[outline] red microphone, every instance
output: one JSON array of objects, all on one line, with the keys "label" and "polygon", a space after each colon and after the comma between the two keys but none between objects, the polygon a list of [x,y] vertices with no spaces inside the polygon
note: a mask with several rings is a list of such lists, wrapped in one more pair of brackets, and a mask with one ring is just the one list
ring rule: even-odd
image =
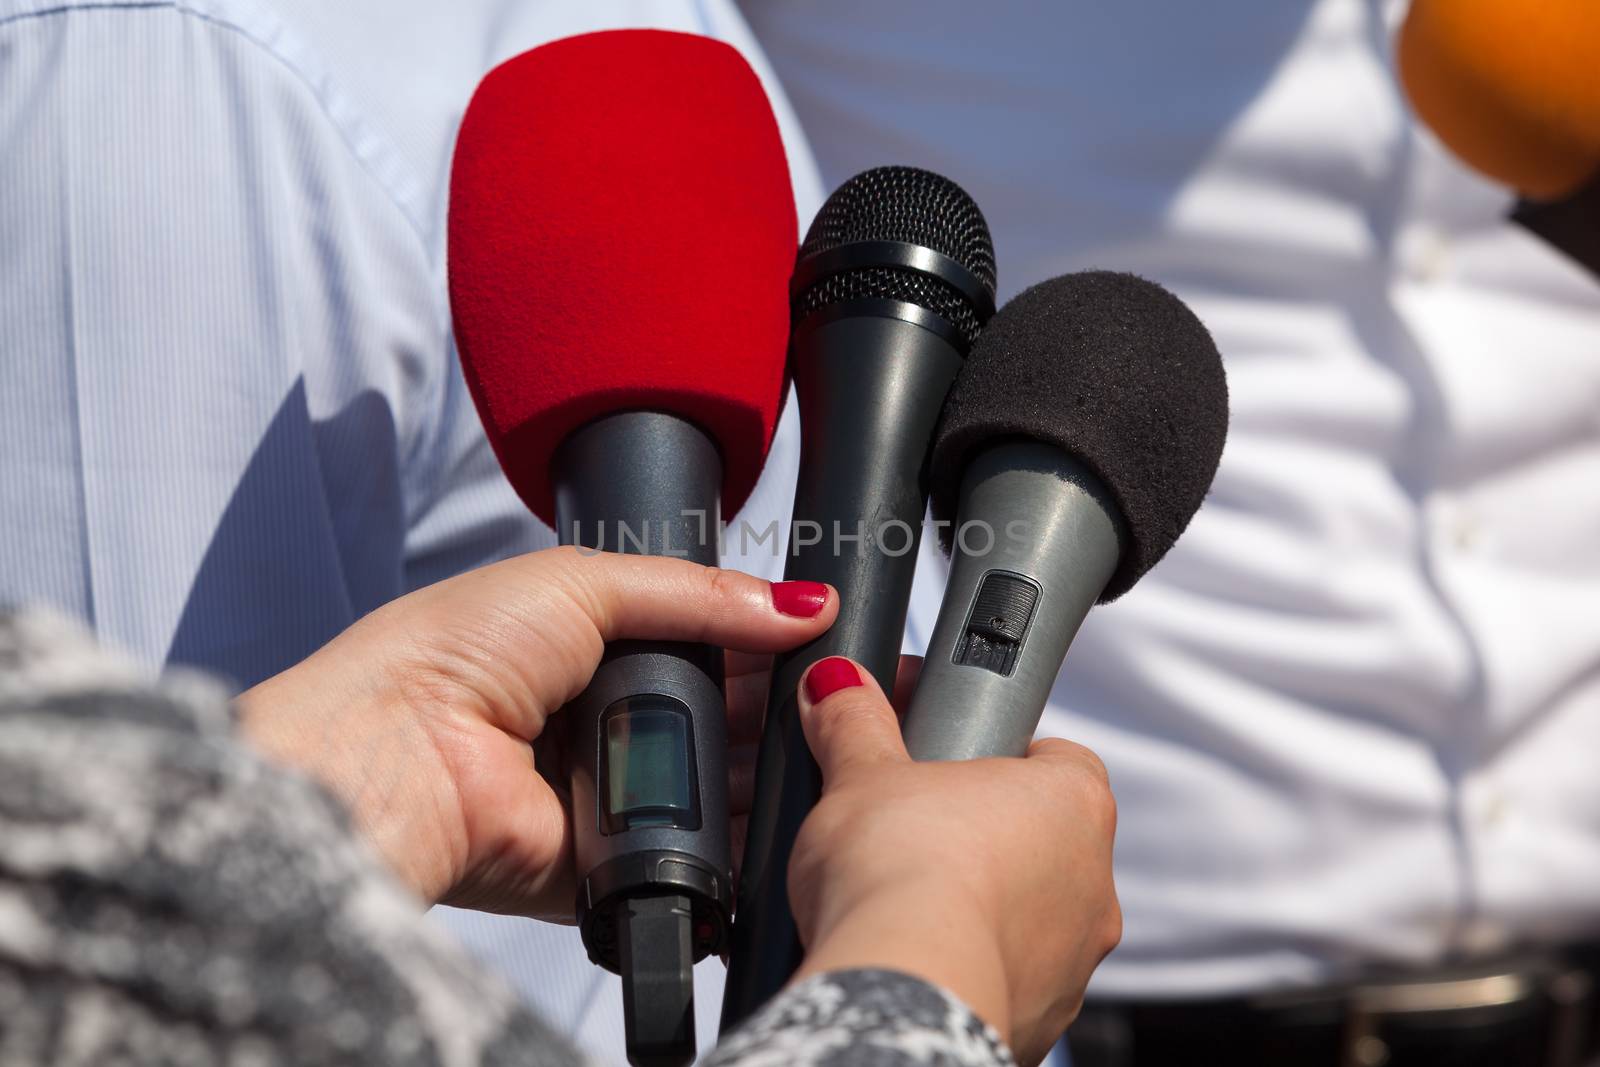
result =
[{"label": "red microphone", "polygon": [[[732,514],[750,493],[764,464],[787,388],[788,284],[797,244],[795,207],[777,124],[756,75],[732,47],[706,38],[660,31],[612,31],[560,40],[511,59],[485,77],[465,113],[453,164],[448,223],[449,290],[465,377],[501,466],[525,502],[569,544],[716,563],[721,504]],[[694,1055],[691,964],[725,945],[732,904],[721,652],[699,646],[631,643],[610,648],[588,689],[567,708],[580,929],[591,960],[623,976],[629,1059],[635,1064],[686,1064]]]}]

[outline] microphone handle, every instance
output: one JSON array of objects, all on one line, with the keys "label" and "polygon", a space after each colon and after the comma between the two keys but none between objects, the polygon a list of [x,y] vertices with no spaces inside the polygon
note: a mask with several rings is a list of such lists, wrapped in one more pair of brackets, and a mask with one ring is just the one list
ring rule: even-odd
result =
[{"label": "microphone handle", "polygon": [[1600,280],[1600,171],[1572,193],[1557,201],[1542,201],[1520,200],[1510,217],[1512,221],[1521,225],[1582,266],[1592,275]]},{"label": "microphone handle", "polygon": [[[589,687],[565,708],[576,865],[581,882],[575,911],[590,960],[622,976],[627,1047],[633,1063],[686,1064],[695,1056],[692,963],[723,950],[731,918],[732,888],[727,782],[727,734],[721,649],[675,642],[617,642],[610,645]],[[683,557],[704,565],[716,565],[722,466],[716,447],[700,429],[682,418],[655,412],[631,412],[600,418],[572,434],[553,458],[558,535],[563,543],[627,553]]]},{"label": "microphone handle", "polygon": [[1041,442],[1013,441],[988,447],[971,459],[963,476],[949,581],[903,729],[909,752],[917,760],[958,760],[997,756],[1021,756],[1026,752],[1072,639],[1114,573],[1120,559],[1119,511],[1099,479],[1066,452]]},{"label": "microphone handle", "polygon": [[964,354],[943,324],[916,306],[890,301],[859,301],[817,314],[800,325],[790,346],[802,423],[802,447],[785,578],[829,582],[841,593],[839,618],[823,636],[777,659],[758,756],[755,792],[741,873],[721,1025],[726,1033],[777,993],[799,966],[803,954],[787,896],[788,859],[799,828],[821,793],[820,773],[810,753],[799,721],[796,689],[807,667],[824,658],[843,655],[862,663],[888,693],[894,684],[927,496],[924,467],[934,425]]}]

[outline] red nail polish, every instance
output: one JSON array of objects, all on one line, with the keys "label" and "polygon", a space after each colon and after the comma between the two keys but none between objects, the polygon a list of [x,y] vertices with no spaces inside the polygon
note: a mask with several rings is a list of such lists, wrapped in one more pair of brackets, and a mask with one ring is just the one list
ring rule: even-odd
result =
[{"label": "red nail polish", "polygon": [[825,584],[813,581],[795,580],[775,583],[770,586],[774,607],[782,614],[802,618],[815,618],[827,603],[828,588]]},{"label": "red nail polish", "polygon": [[860,674],[854,663],[842,657],[830,657],[817,662],[807,674],[805,681],[807,696],[814,705],[837,691],[863,685]]}]

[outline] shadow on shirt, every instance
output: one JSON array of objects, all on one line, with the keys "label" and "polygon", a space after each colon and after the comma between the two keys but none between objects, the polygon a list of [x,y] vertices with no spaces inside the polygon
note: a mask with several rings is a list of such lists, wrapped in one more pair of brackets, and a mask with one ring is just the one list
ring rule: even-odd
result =
[{"label": "shadow on shirt", "polygon": [[315,419],[309,410],[303,379],[297,379],[266,429],[220,519],[196,573],[166,658],[168,662],[206,669],[248,687],[304,659],[364,613],[403,592],[404,506],[398,474],[396,426],[386,398],[372,390],[362,391],[327,419]]}]

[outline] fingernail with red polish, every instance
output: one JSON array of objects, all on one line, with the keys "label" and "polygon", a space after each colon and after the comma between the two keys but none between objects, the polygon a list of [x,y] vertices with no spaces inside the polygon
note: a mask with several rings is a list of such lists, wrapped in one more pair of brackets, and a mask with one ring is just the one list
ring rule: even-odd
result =
[{"label": "fingernail with red polish", "polygon": [[830,657],[820,661],[812,667],[806,676],[805,684],[808,698],[814,704],[841,690],[863,685],[860,674],[854,663],[842,657]]},{"label": "fingernail with red polish", "polygon": [[827,603],[828,588],[825,584],[813,581],[795,580],[773,583],[770,588],[774,607],[782,614],[802,618],[815,618]]}]

